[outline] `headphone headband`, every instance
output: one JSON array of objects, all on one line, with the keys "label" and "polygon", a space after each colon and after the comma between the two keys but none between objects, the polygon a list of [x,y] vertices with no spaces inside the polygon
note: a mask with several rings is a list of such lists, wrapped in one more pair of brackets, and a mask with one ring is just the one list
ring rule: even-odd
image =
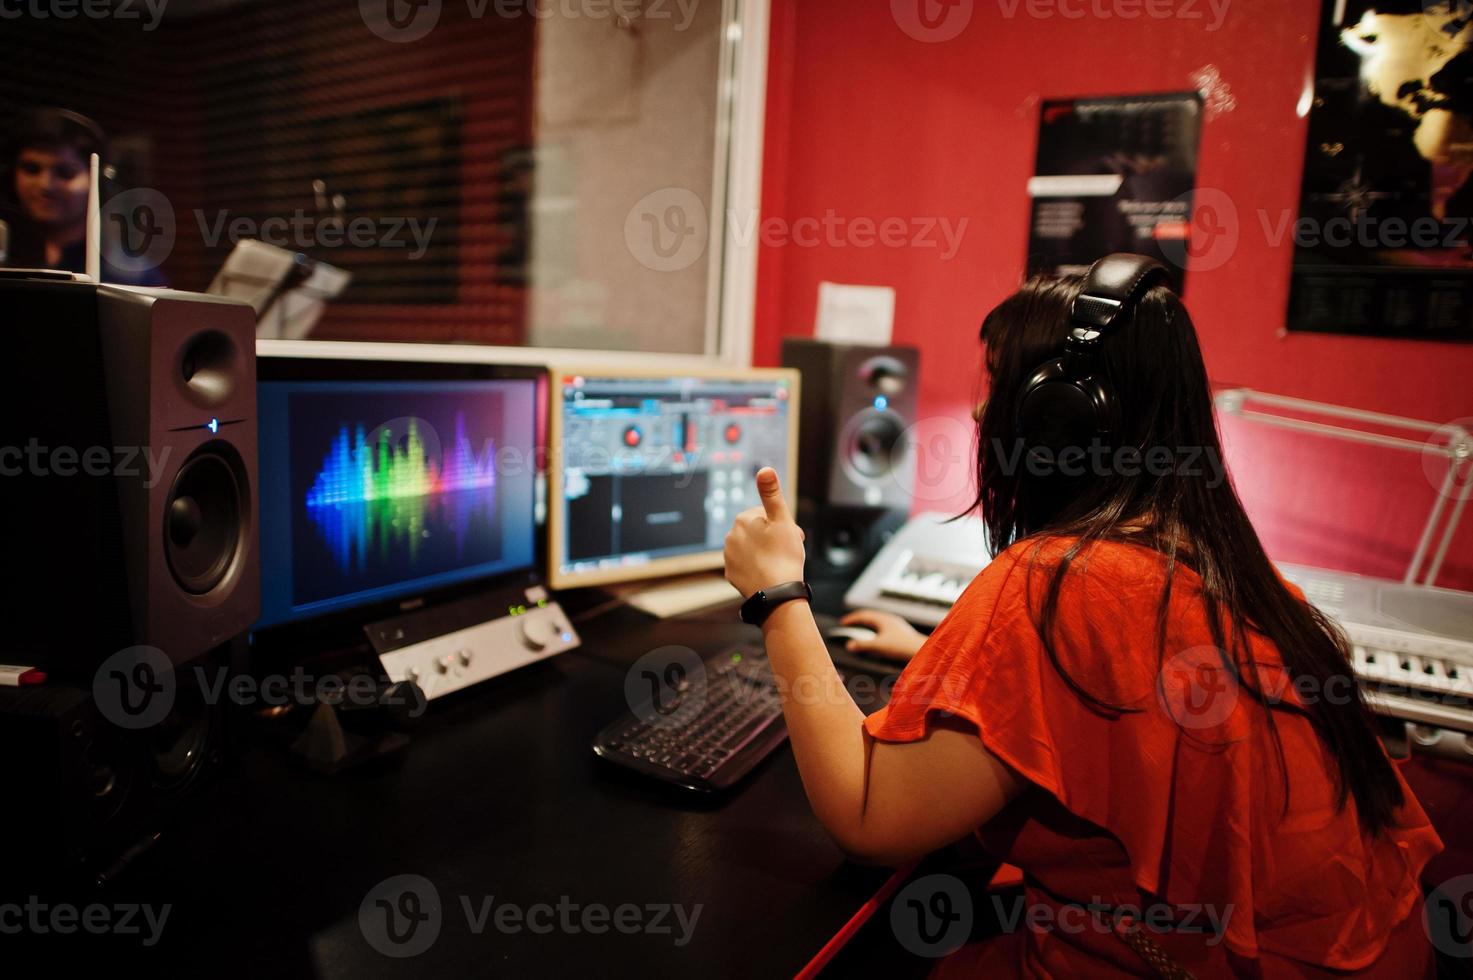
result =
[{"label": "headphone headband", "polygon": [[1135,254],[1117,253],[1101,259],[1090,268],[1083,290],[1074,302],[1071,311],[1071,323],[1076,330],[1082,328],[1102,334],[1109,331],[1127,310],[1141,299],[1148,290],[1167,277],[1167,269],[1154,259]]},{"label": "headphone headband", "polygon": [[1019,434],[1031,445],[1055,448],[1085,446],[1095,439],[1108,438],[1119,430],[1121,406],[1100,365],[1099,353],[1105,337],[1130,316],[1134,307],[1151,288],[1168,277],[1164,265],[1146,256],[1120,253],[1100,259],[1090,268],[1084,287],[1072,305],[1063,355],[1038,366],[1023,388],[1017,408]]}]

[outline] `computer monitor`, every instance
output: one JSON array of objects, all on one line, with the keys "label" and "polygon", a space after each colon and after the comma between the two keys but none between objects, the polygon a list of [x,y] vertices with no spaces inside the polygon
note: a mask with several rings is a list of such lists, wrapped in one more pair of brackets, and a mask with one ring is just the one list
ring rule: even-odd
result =
[{"label": "computer monitor", "polygon": [[260,539],[262,571],[262,613],[252,639],[278,637],[294,629],[352,628],[433,601],[491,588],[524,588],[539,582],[544,544],[539,513],[542,455],[541,429],[547,382],[546,369],[484,365],[264,357],[258,360]]},{"label": "computer monitor", "polygon": [[759,504],[753,477],[762,466],[774,466],[795,500],[799,374],[788,369],[659,372],[553,369],[549,435],[549,582],[558,589],[678,575],[721,567],[724,538],[738,512]]}]

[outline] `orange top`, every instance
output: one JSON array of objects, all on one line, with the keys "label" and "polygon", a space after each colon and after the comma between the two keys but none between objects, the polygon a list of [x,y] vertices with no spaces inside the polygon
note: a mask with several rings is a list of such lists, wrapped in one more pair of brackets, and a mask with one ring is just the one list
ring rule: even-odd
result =
[{"label": "orange top", "polygon": [[[1396,826],[1377,839],[1362,834],[1353,801],[1337,808],[1335,763],[1305,718],[1282,711],[1274,712],[1288,774],[1288,796],[1263,707],[1240,690],[1213,650],[1199,577],[1178,565],[1163,654],[1157,635],[1157,610],[1165,579],[1164,558],[1153,550],[1122,543],[1098,543],[1076,559],[1059,599],[1055,646],[1061,665],[1086,692],[1131,712],[1101,711],[1072,691],[1042,646],[1034,623],[1048,577],[1070,540],[1054,539],[1042,546],[1027,541],[1004,552],[976,579],[898,681],[888,707],[866,720],[866,730],[879,741],[906,742],[923,738],[938,712],[963,718],[976,728],[988,751],[1033,785],[977,834],[996,856],[1024,870],[1027,917],[985,959],[994,970],[1002,959],[1023,975],[1151,975],[1140,958],[1106,928],[1064,928],[1077,919],[1037,913],[1087,907],[1170,913],[1182,928],[1142,933],[1199,977],[1222,975],[1315,976],[1325,967],[1411,977],[1430,962],[1430,944],[1420,928],[1418,874],[1442,844],[1410,790]],[[1262,680],[1292,701],[1307,695],[1288,683],[1276,647],[1255,633],[1249,648]],[[1196,931],[1190,923],[1220,925],[1220,933]]]}]

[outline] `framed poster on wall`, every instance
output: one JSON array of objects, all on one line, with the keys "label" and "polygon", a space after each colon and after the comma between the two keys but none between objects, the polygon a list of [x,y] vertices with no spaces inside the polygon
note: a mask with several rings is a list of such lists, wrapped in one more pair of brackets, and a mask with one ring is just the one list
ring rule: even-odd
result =
[{"label": "framed poster on wall", "polygon": [[1473,203],[1473,25],[1467,0],[1323,0],[1313,93],[1306,97],[1309,127],[1298,217],[1292,227],[1294,257],[1288,323],[1290,330],[1473,342],[1473,250],[1470,246]]},{"label": "framed poster on wall", "polygon": [[1195,92],[1044,101],[1042,105],[1037,163],[1028,187],[1032,203],[1027,274],[1082,274],[1098,259],[1114,252],[1132,252],[1160,259],[1171,271],[1174,289],[1183,290],[1197,168],[1202,112],[1202,98]]}]

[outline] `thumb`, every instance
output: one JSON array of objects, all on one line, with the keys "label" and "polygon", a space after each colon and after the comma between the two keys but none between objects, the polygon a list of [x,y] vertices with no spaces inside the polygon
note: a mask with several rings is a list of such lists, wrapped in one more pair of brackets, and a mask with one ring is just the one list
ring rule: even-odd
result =
[{"label": "thumb", "polygon": [[757,489],[762,500],[765,513],[769,521],[778,522],[792,522],[793,518],[783,495],[778,475],[772,467],[764,467],[756,476]]}]

